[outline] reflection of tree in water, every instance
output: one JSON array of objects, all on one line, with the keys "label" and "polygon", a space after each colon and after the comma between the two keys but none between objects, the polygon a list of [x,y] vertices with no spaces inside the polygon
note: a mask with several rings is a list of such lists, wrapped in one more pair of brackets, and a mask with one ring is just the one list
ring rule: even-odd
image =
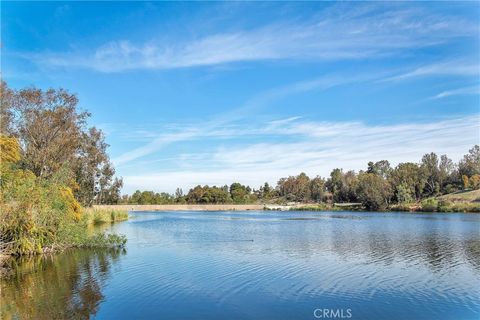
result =
[{"label": "reflection of tree in water", "polygon": [[24,258],[19,261],[15,262],[15,275],[1,283],[1,299],[0,314],[2,319],[87,319],[96,314],[103,298],[102,289],[109,277],[111,265],[117,261],[122,253],[126,252],[122,249],[111,249],[107,250],[75,250],[52,256],[43,256]]},{"label": "reflection of tree in water", "polygon": [[449,236],[435,232],[427,231],[416,233],[410,237],[404,236],[392,236],[386,231],[370,231],[366,236],[361,232],[350,232],[338,231],[332,233],[332,244],[333,252],[346,260],[356,257],[363,256],[368,257],[367,262],[372,263],[386,265],[391,265],[396,259],[405,261],[410,264],[414,265],[423,264],[430,268],[433,272],[443,272],[451,270],[461,264],[465,263],[470,265],[475,270],[480,272],[480,240],[467,235],[464,239],[456,239]]}]

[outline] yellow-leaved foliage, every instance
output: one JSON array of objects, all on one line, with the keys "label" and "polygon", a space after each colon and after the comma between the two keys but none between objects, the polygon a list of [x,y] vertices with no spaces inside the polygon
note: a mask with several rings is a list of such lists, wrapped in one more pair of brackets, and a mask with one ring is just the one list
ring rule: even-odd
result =
[{"label": "yellow-leaved foliage", "polygon": [[60,190],[60,195],[67,205],[65,213],[72,217],[77,222],[81,220],[82,216],[82,208],[79,202],[75,199],[71,188],[67,187],[61,187]]},{"label": "yellow-leaved foliage", "polygon": [[16,164],[20,159],[20,147],[15,138],[0,136],[1,153],[0,188],[0,250],[14,254],[29,254],[42,252],[44,247],[55,246],[60,246],[71,242],[71,234],[72,226],[78,226],[82,218],[82,207],[74,197],[72,189],[55,181],[36,177],[31,171],[18,168]]},{"label": "yellow-leaved foliage", "polygon": [[19,161],[20,159],[20,147],[18,143],[17,139],[13,138],[14,137],[9,137],[2,135],[0,135],[0,162],[3,163],[5,162],[10,163],[14,163]]}]

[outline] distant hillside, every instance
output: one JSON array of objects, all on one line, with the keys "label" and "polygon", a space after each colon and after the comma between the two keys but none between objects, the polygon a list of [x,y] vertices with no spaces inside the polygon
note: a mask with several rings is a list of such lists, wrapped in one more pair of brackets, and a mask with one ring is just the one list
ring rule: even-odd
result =
[{"label": "distant hillside", "polygon": [[447,200],[453,202],[480,202],[480,190],[474,190],[472,191],[462,191],[444,195],[437,198],[440,200]]}]

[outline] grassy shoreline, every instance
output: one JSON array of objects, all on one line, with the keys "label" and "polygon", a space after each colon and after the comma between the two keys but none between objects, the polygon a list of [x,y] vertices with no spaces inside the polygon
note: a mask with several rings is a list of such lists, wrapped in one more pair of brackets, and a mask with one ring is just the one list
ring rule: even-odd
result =
[{"label": "grassy shoreline", "polygon": [[[80,247],[100,247],[123,246],[126,240],[120,235],[100,233],[94,234],[89,234],[88,227],[94,225],[106,223],[113,223],[128,220],[129,216],[128,211],[120,210],[87,208],[80,210],[81,217],[79,221],[63,225],[57,230],[55,235],[49,243],[29,251],[19,251],[15,250],[14,243],[24,241],[23,235],[19,235],[10,242],[1,242],[0,251],[0,256],[13,256],[32,255],[46,253],[50,253],[63,250],[67,248]],[[29,236],[33,238],[35,234]]]},{"label": "grassy shoreline", "polygon": [[375,211],[369,210],[363,207],[340,206],[319,204],[320,205],[307,205],[299,207],[293,207],[288,210],[291,211],[340,211],[363,212],[427,212],[450,213],[480,213],[480,204],[471,203],[461,204],[462,203],[446,204],[441,202],[437,204],[434,203],[423,205],[419,203],[401,204],[393,205],[386,209]]},{"label": "grassy shoreline", "polygon": [[85,208],[83,214],[82,221],[75,225],[70,226],[65,236],[68,240],[42,247],[38,250],[27,254],[21,254],[5,247],[0,250],[0,278],[4,278],[10,275],[12,270],[11,263],[17,258],[25,256],[55,254],[69,249],[80,248],[108,248],[123,247],[126,243],[127,239],[124,235],[111,234],[103,232],[99,232],[92,234],[88,234],[88,227],[100,224],[109,223],[114,223],[128,220],[129,216],[128,211],[99,209],[91,208]]},{"label": "grassy shoreline", "polygon": [[[287,211],[341,211],[364,212],[372,212],[361,205],[345,203],[339,204],[313,203],[308,204],[285,205],[271,204],[241,205],[153,205],[120,205],[102,206],[102,210],[114,212],[119,212],[126,211],[126,206],[131,211],[191,211],[204,212],[227,211]],[[392,205],[388,208],[384,210],[379,210],[379,212],[431,212],[454,213],[458,212],[473,213],[480,213],[480,202],[467,203],[459,202],[455,202],[451,203],[443,201],[435,201],[431,202],[427,201],[422,204],[422,202]]]},{"label": "grassy shoreline", "polygon": [[[280,203],[271,201],[271,203],[229,204],[143,204],[95,205],[92,210],[99,210],[120,212],[137,211],[246,211],[250,210],[281,211],[287,211],[291,210],[300,211],[370,211],[365,206],[360,203],[327,203],[323,202],[319,203]],[[425,199],[421,201],[396,204],[390,204],[387,208],[377,211],[385,211],[392,212],[396,211],[407,212],[442,212],[446,213],[451,212],[461,212],[476,213],[480,212],[480,190],[474,190],[472,191],[462,191]]]},{"label": "grassy shoreline", "polygon": [[128,220],[129,215],[127,210],[109,209],[104,209],[91,207],[93,208],[86,208],[84,213],[87,224],[92,224],[111,223],[123,221]]}]

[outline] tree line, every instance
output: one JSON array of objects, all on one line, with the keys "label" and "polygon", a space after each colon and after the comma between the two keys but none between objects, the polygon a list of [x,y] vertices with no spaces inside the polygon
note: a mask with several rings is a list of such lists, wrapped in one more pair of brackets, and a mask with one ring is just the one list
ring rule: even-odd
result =
[{"label": "tree line", "polygon": [[176,203],[203,204],[222,204],[231,203],[242,204],[263,202],[280,203],[290,202],[311,203],[360,203],[368,209],[373,210],[383,210],[394,204],[405,204],[414,203],[429,198],[462,190],[473,190],[480,189],[480,146],[474,145],[457,164],[445,155],[438,156],[435,152],[425,154],[418,163],[410,162],[401,163],[394,167],[386,160],[368,163],[366,170],[362,170],[358,173],[352,170],[346,171],[339,168],[333,169],[328,178],[317,176],[312,178],[304,173],[279,179],[275,188],[266,183],[257,189],[235,182],[230,185],[218,186],[199,185],[189,190],[187,194],[183,193],[182,189],[178,188],[174,194],[138,190],[130,196],[125,194],[119,202],[134,204],[172,204]]}]

